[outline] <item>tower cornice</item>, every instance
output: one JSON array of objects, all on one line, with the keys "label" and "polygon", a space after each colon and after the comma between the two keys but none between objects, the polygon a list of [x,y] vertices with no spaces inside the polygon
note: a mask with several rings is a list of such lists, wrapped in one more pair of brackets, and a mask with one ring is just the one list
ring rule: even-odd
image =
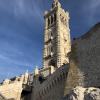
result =
[{"label": "tower cornice", "polygon": [[54,0],[52,6],[52,8],[59,7],[61,7],[61,5],[59,1],[60,0]]},{"label": "tower cornice", "polygon": [[54,2],[59,2],[59,0],[54,0]]}]

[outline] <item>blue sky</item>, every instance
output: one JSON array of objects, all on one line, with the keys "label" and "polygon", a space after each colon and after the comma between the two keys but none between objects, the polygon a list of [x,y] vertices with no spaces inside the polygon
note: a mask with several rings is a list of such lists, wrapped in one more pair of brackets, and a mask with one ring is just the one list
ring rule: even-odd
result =
[{"label": "blue sky", "polygon": [[[42,56],[43,42],[43,38],[44,22],[43,15],[44,11],[50,9],[51,5],[51,4],[53,0],[0,0],[0,81],[6,78],[8,78],[14,76],[19,75],[23,73],[27,70],[29,70],[31,73],[34,69],[36,65],[37,66],[41,67],[42,65]],[[70,15],[70,25],[71,33],[72,37],[76,37],[80,36],[88,31],[92,26],[100,21],[100,0],[60,0],[61,3],[63,8],[68,11],[69,11]]]}]

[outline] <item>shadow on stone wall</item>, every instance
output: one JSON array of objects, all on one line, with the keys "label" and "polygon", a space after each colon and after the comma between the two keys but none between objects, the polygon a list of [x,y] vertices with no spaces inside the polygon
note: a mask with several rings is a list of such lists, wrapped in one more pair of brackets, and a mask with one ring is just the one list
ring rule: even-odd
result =
[{"label": "shadow on stone wall", "polygon": [[100,87],[100,23],[99,23],[93,27],[90,31],[81,37],[75,40],[72,45],[72,50],[70,56],[70,67],[67,80],[66,85],[66,90],[69,90],[77,86],[90,87]]}]

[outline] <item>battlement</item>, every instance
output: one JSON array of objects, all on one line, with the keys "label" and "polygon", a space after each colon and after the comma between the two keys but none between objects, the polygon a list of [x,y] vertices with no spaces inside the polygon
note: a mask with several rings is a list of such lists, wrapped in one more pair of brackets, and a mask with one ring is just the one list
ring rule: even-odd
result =
[{"label": "battlement", "polygon": [[[34,89],[33,87],[34,94],[33,95],[34,100],[40,100],[41,97],[41,100],[56,100],[53,98],[58,98],[56,96],[54,97],[52,94],[54,93],[51,94],[51,91],[55,91],[54,95],[56,92],[62,92],[62,98],[64,94],[63,95],[64,89],[64,83],[66,80],[68,74],[69,66],[67,63],[66,65],[64,65],[56,70],[54,73],[49,76],[48,76],[46,80],[43,81],[45,82],[40,83],[39,80],[39,76],[37,77],[35,77],[34,81],[35,83],[35,80],[38,80],[38,85],[37,83],[33,85]],[[52,99],[47,98],[50,96],[48,95],[52,95],[49,97],[51,98],[52,96]],[[57,89],[60,89],[62,91],[57,91]],[[59,86],[59,88],[56,87]]]}]

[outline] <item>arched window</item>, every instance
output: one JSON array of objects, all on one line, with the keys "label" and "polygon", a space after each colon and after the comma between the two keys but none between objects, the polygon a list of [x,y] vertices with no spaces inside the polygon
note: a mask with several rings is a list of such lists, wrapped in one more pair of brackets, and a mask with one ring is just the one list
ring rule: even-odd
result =
[{"label": "arched window", "polygon": [[51,45],[51,51],[53,54],[53,47]]},{"label": "arched window", "polygon": [[51,36],[53,36],[53,33],[51,31]]},{"label": "arched window", "polygon": [[50,66],[54,66],[55,68],[56,64],[55,61],[52,59],[49,63]]},{"label": "arched window", "polygon": [[56,13],[54,13],[54,22],[56,22]]},{"label": "arched window", "polygon": [[48,41],[50,39],[51,33],[49,31],[48,36]]},{"label": "arched window", "polygon": [[53,16],[51,16],[51,25],[53,22]]},{"label": "arched window", "polygon": [[50,24],[50,19],[48,17],[48,27]]}]

